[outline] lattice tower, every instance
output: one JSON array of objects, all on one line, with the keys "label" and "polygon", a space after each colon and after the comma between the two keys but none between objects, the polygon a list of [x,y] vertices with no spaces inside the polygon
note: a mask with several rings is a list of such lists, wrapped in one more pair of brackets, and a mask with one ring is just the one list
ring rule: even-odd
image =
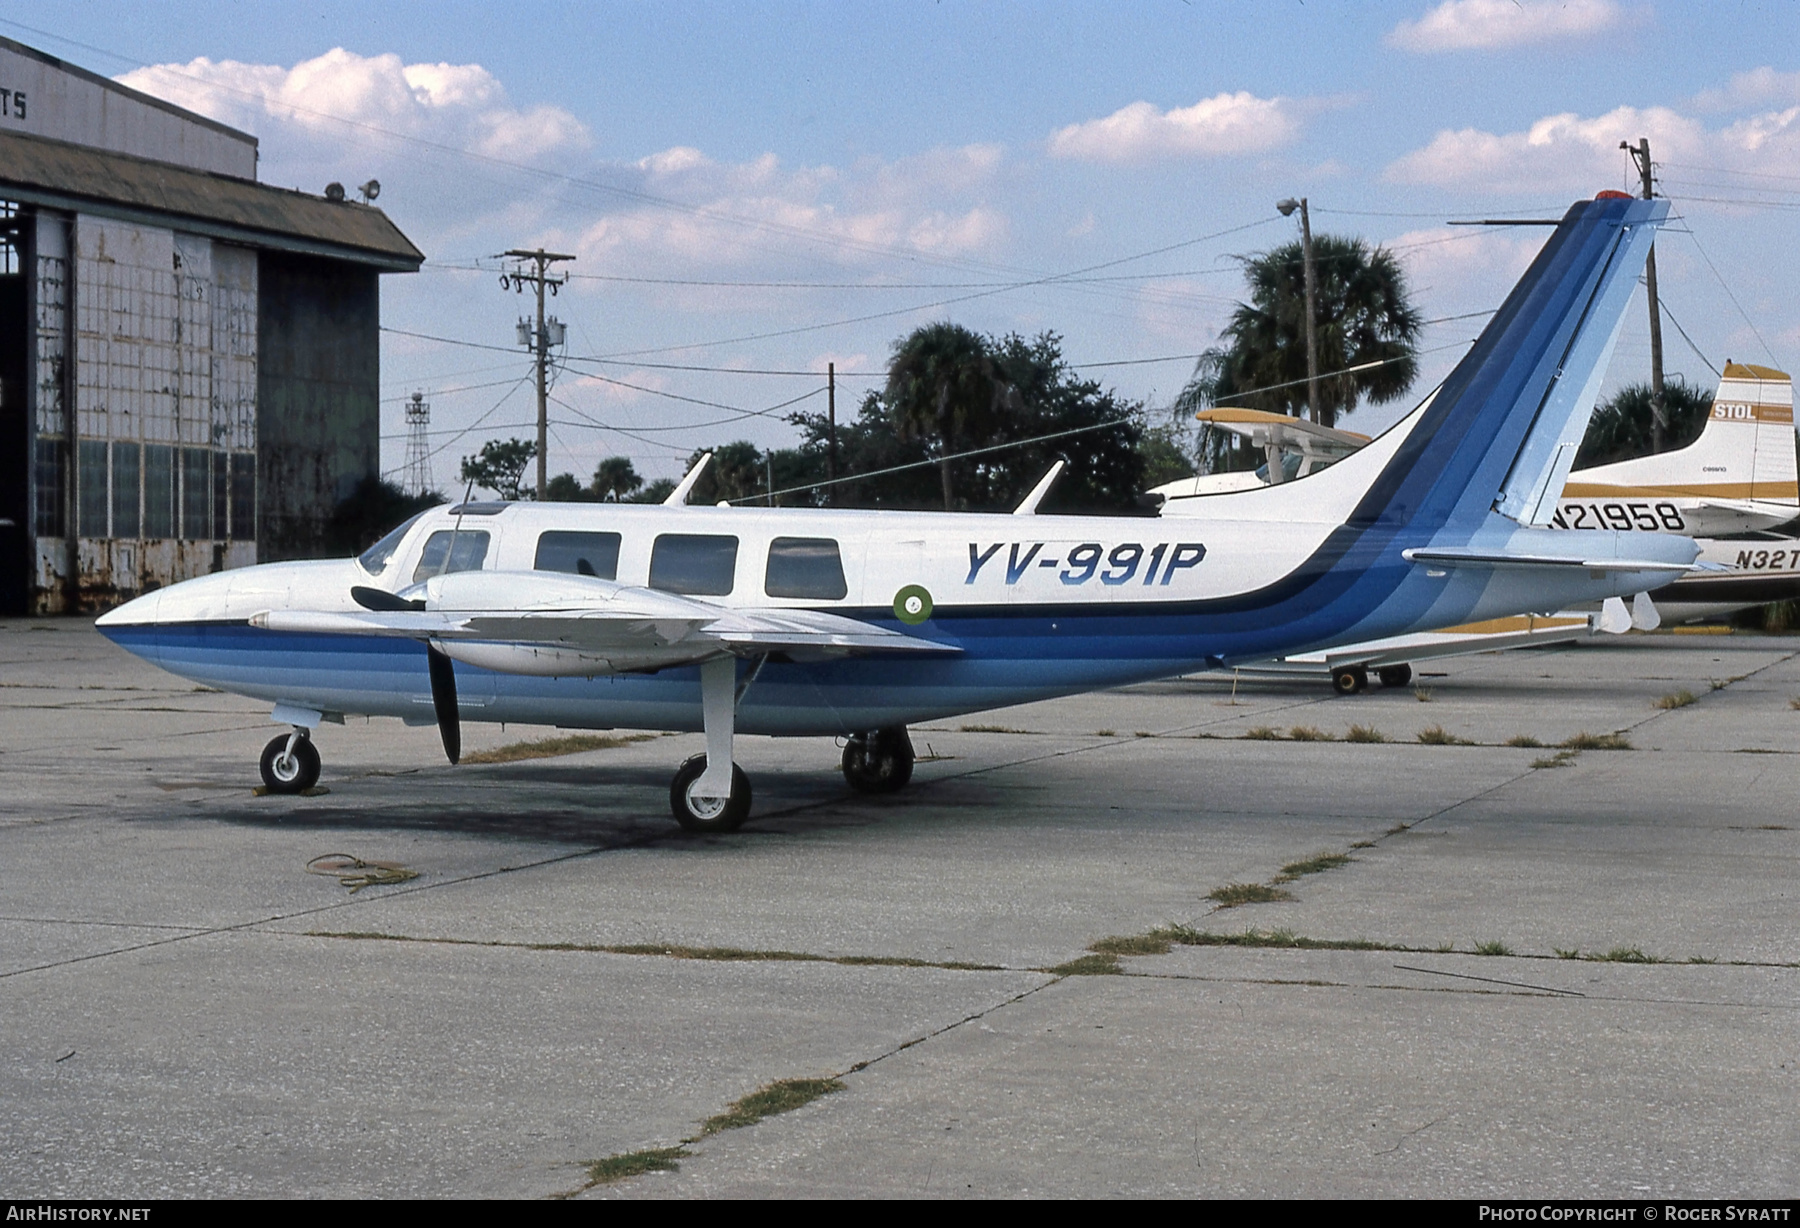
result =
[{"label": "lattice tower", "polygon": [[405,409],[407,429],[407,456],[405,470],[405,486],[409,494],[420,495],[432,490],[433,481],[428,446],[430,415],[430,404],[423,400],[422,392],[414,392]]}]

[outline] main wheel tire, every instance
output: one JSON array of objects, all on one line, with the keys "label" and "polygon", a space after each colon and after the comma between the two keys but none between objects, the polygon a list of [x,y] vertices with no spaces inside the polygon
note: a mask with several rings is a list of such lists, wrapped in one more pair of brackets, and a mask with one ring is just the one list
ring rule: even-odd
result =
[{"label": "main wheel tire", "polygon": [[317,750],[305,735],[294,740],[292,752],[288,751],[289,735],[281,735],[270,741],[263,750],[259,764],[261,777],[269,793],[297,794],[313,787],[320,776],[321,760]]},{"label": "main wheel tire", "polygon": [[691,793],[692,786],[707,769],[707,755],[695,755],[681,765],[673,779],[670,792],[671,810],[676,821],[686,831],[699,834],[727,833],[738,829],[748,817],[752,798],[751,786],[746,774],[734,763],[732,771],[731,797],[724,799],[698,798]]},{"label": "main wheel tire", "polygon": [[1382,667],[1378,671],[1378,677],[1383,686],[1393,688],[1404,687],[1412,680],[1413,672],[1409,662]]},{"label": "main wheel tire", "polygon": [[871,734],[852,736],[845,748],[841,766],[847,782],[856,791],[873,794],[898,792],[910,781],[915,761],[915,753],[906,729],[901,727],[877,731]]},{"label": "main wheel tire", "polygon": [[1332,687],[1337,694],[1346,696],[1356,694],[1367,687],[1368,680],[1366,670],[1359,666],[1345,666],[1334,671],[1332,677]]}]

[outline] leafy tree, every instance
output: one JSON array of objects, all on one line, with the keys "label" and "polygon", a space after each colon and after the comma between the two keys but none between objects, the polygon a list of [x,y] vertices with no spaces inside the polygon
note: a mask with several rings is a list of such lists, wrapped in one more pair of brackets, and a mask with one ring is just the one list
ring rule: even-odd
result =
[{"label": "leafy tree", "polygon": [[[1573,465],[1577,470],[1647,455],[1652,451],[1651,387],[1646,382],[1627,385],[1596,408]],[[1668,424],[1664,430],[1664,451],[1682,448],[1697,439],[1709,418],[1714,394],[1677,377],[1664,383],[1664,405]]]},{"label": "leafy tree", "polygon": [[488,441],[476,457],[463,457],[461,465],[461,477],[499,495],[502,500],[515,501],[522,499],[521,484],[526,467],[535,459],[537,446],[533,443],[514,438],[504,441]]},{"label": "leafy tree", "polygon": [[673,491],[677,483],[674,479],[660,478],[649,482],[626,500],[634,503],[653,504],[662,503]]},{"label": "leafy tree", "polygon": [[620,501],[643,487],[644,479],[636,473],[632,460],[623,456],[609,456],[600,461],[594,473],[592,489],[603,500]]},{"label": "leafy tree", "polygon": [[[842,484],[836,502],[845,506],[916,508],[941,507],[947,493],[958,508],[1004,510],[1016,505],[1057,458],[1068,465],[1044,505],[1046,511],[1119,511],[1134,507],[1151,456],[1178,475],[1187,468],[1171,431],[1154,444],[1147,444],[1141,404],[1122,400],[1096,382],[1078,377],[1062,359],[1059,336],[1047,332],[1029,340],[1016,334],[997,339],[968,334],[936,349],[936,357],[959,352],[987,387],[989,400],[963,416],[961,425],[952,428],[950,449],[936,432],[921,430],[920,389],[933,386],[925,379],[891,378],[883,390],[866,395],[854,419],[837,425],[839,474],[880,474]],[[829,424],[823,414],[799,413],[791,419],[803,432],[799,449],[773,453],[777,489],[824,479]],[[965,451],[1018,441],[1018,446],[952,461],[955,475],[947,491],[944,476],[946,450]],[[919,330],[895,347],[896,362],[912,362],[925,347],[910,344],[943,325]],[[825,493],[814,489],[803,502],[823,503]],[[935,422],[935,398],[927,396],[923,404]],[[882,472],[903,465],[916,466],[897,473]]]},{"label": "leafy tree", "polygon": [[582,502],[597,501],[599,496],[588,487],[584,487],[572,473],[563,473],[551,477],[546,484],[546,500],[552,502]]},{"label": "leafy tree", "polygon": [[369,476],[361,480],[350,495],[337,504],[326,527],[324,544],[332,554],[358,554],[400,523],[418,512],[447,501],[442,493],[431,491],[413,497],[395,484],[375,476]]},{"label": "leafy tree", "polygon": [[[1313,237],[1316,286],[1316,344],[1321,404],[1312,408],[1314,420],[1330,427],[1364,398],[1377,403],[1395,400],[1406,392],[1417,375],[1416,346],[1423,319],[1410,303],[1406,276],[1391,253],[1379,247],[1371,249],[1359,239],[1320,234]],[[1223,344],[1204,352],[1176,407],[1187,412],[1222,403],[1299,416],[1308,396],[1303,249],[1296,241],[1243,260],[1251,301],[1238,305],[1220,336]],[[1370,363],[1381,363],[1363,370],[1347,370]]]}]

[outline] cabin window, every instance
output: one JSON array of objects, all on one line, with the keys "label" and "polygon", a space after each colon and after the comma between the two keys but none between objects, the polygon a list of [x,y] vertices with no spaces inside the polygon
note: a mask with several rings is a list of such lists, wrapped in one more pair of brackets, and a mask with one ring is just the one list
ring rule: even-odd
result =
[{"label": "cabin window", "polygon": [[657,537],[653,547],[648,584],[654,589],[689,595],[728,595],[733,589],[738,540],[735,536],[712,535],[666,534]]},{"label": "cabin window", "polygon": [[774,539],[770,547],[765,576],[765,593],[770,597],[807,598],[837,600],[847,596],[847,586],[842,566],[838,542],[832,539],[783,537]]},{"label": "cabin window", "polygon": [[420,561],[413,574],[413,582],[418,583],[440,574],[476,570],[482,567],[489,544],[489,535],[486,531],[466,530],[441,530],[432,533],[427,541]]},{"label": "cabin window", "polygon": [[616,580],[621,534],[614,532],[548,531],[538,537],[534,565],[535,569],[591,576],[607,580]]},{"label": "cabin window", "polygon": [[409,518],[362,553],[357,560],[361,567],[372,576],[378,576],[385,570],[407,533],[424,513],[420,512]]}]

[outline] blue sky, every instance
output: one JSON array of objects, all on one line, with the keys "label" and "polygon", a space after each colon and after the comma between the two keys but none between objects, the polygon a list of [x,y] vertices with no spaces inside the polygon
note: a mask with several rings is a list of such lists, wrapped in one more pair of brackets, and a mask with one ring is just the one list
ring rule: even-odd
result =
[{"label": "blue sky", "polygon": [[[327,181],[382,181],[381,205],[429,256],[427,272],[383,280],[384,377],[384,464],[402,464],[401,399],[420,388],[433,402],[438,483],[486,438],[528,434],[531,403],[511,325],[524,304],[499,288],[492,253],[543,244],[580,255],[553,309],[571,328],[553,409],[552,468],[587,475],[602,455],[625,453],[649,476],[672,475],[692,447],[743,437],[768,446],[793,440],[778,403],[823,408],[818,377],[743,374],[715,368],[858,372],[841,380],[840,413],[876,380],[892,341],[917,324],[945,317],[987,332],[1056,330],[1068,357],[1097,378],[1157,407],[1181,386],[1192,361],[1141,362],[1206,349],[1242,288],[1233,257],[1284,242],[1295,232],[1271,207],[1282,196],[1309,196],[1316,228],[1390,245],[1407,267],[1429,326],[1423,391],[1450,366],[1482,321],[1450,318],[1495,307],[1542,239],[1542,231],[1446,228],[1451,217],[1557,213],[1576,197],[1633,184],[1618,140],[1649,136],[1682,222],[1658,247],[1663,299],[1700,351],[1665,326],[1669,370],[1703,383],[1727,357],[1793,368],[1800,337],[1800,8],[1787,3],[1684,5],[1607,0],[1461,0],[1388,4],[674,4],[481,6],[42,3],[12,0],[0,32],[257,133],[264,181],[319,191]],[[1647,331],[1640,302],[1619,348],[1613,383],[1647,373]],[[1402,410],[1365,406],[1346,425],[1377,430]],[[425,341],[408,331],[498,348]]]}]

